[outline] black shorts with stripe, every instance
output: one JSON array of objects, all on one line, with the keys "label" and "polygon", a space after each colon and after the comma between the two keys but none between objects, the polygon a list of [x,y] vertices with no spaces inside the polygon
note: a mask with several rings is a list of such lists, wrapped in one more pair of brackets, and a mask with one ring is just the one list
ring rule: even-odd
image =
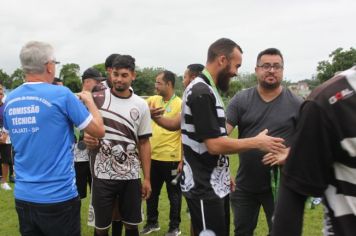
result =
[{"label": "black shorts with stripe", "polygon": [[93,206],[95,215],[95,227],[99,229],[106,229],[110,227],[112,219],[112,214],[114,203],[114,201],[118,201],[119,209],[120,214],[124,223],[131,225],[137,225],[142,222],[141,203],[142,203],[141,196],[141,179],[125,180],[109,180],[103,179],[93,178],[92,201]]}]

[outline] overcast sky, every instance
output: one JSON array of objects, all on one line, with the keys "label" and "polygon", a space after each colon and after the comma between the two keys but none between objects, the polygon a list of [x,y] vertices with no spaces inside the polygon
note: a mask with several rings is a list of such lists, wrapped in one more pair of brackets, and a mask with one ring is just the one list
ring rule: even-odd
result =
[{"label": "overcast sky", "polygon": [[188,64],[195,63],[205,63],[208,46],[218,38],[227,37],[238,43],[243,49],[243,64],[239,72],[253,72],[257,54],[268,47],[275,47],[281,49],[285,59],[285,70],[284,75],[288,80],[295,81],[311,77],[315,73],[318,62],[327,59],[329,54],[338,47],[346,49],[356,46],[356,0],[300,0],[296,1],[280,0],[261,1],[255,0],[200,0],[128,0],[124,1],[114,0],[63,0],[59,1],[41,0],[12,0],[2,2],[0,9],[0,68],[9,74],[21,65],[18,58],[20,49],[27,41],[36,40],[49,42],[54,46],[57,58],[62,64],[71,63],[79,64],[82,72],[92,65],[104,62],[105,58],[112,53],[129,54],[136,58],[136,64],[140,67],[163,67],[181,75]]}]

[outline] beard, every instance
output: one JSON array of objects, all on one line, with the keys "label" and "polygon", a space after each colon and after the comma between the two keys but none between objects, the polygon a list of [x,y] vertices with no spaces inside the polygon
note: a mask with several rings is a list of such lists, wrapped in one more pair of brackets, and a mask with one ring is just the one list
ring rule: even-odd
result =
[{"label": "beard", "polygon": [[227,92],[227,91],[229,88],[229,84],[232,77],[236,75],[230,73],[230,65],[228,65],[222,70],[218,73],[217,78],[217,84],[216,86],[223,92]]},{"label": "beard", "polygon": [[277,88],[281,85],[281,82],[277,80],[277,81],[273,83],[269,83],[264,80],[261,80],[259,83],[261,87],[267,90],[273,90]]}]

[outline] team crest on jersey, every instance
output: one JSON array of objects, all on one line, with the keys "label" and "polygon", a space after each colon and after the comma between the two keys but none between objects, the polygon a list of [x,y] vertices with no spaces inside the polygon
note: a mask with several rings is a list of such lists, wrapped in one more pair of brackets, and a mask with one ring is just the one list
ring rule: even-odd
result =
[{"label": "team crest on jersey", "polygon": [[338,92],[334,95],[329,98],[329,103],[332,104],[336,103],[337,101],[345,99],[351,96],[355,93],[354,91],[347,88],[343,90]]},{"label": "team crest on jersey", "polygon": [[211,175],[210,182],[211,185],[216,195],[217,195],[221,198],[227,195],[230,191],[230,176],[229,165],[229,161],[228,157],[224,156],[220,156],[218,160],[217,167],[215,167]]},{"label": "team crest on jersey", "polygon": [[183,173],[181,178],[181,182],[180,184],[182,192],[187,192],[194,187],[195,183],[194,184],[193,174],[192,170],[189,164],[186,160],[184,160]]},{"label": "team crest on jersey", "polygon": [[139,113],[138,109],[134,108],[133,107],[130,111],[130,116],[132,120],[137,121],[139,117]]}]

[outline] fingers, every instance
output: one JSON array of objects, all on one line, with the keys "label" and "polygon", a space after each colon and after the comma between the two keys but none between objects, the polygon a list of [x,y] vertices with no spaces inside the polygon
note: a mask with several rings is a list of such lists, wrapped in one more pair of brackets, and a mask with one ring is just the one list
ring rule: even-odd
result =
[{"label": "fingers", "polygon": [[147,200],[150,196],[152,191],[151,186],[149,181],[144,180],[143,185],[142,183],[141,195],[142,199]]}]

